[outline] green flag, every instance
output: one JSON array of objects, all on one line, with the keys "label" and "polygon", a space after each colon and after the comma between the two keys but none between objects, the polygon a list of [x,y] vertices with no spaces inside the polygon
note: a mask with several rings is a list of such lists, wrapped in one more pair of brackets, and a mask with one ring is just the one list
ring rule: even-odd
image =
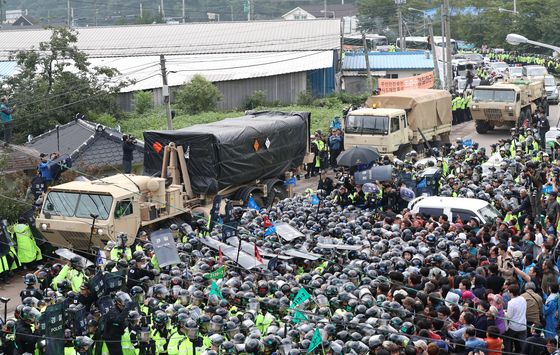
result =
[{"label": "green flag", "polygon": [[301,287],[298,292],[296,296],[294,298],[290,306],[290,308],[294,308],[296,307],[307,300],[311,297],[309,293],[307,292],[305,288]]},{"label": "green flag", "polygon": [[223,300],[224,298],[216,282],[214,281],[213,281],[211,286],[209,294],[210,296],[215,295],[219,297]]},{"label": "green flag", "polygon": [[304,320],[308,320],[308,319],[303,313],[298,310],[296,310],[293,315],[292,320],[293,323],[296,324],[297,324]]},{"label": "green flag", "polygon": [[216,270],[210,273],[205,274],[204,277],[205,279],[209,279],[218,280],[224,278],[225,270],[225,266],[226,265],[222,266]]},{"label": "green flag", "polygon": [[312,338],[308,349],[307,352],[308,353],[312,352],[315,349],[322,343],[322,338],[320,332],[318,328],[316,328],[314,332],[314,334]]}]

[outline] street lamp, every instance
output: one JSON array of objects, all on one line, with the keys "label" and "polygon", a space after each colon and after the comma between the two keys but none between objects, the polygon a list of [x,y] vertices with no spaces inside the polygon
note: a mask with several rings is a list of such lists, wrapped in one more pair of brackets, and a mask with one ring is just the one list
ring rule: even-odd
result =
[{"label": "street lamp", "polygon": [[418,12],[423,14],[423,20],[424,30],[426,27],[426,18],[430,19],[431,21],[431,17],[425,11],[418,9],[410,7],[408,9],[409,11],[413,11]]},{"label": "street lamp", "polygon": [[530,40],[523,36],[518,34],[512,33],[511,33],[506,36],[506,40],[509,44],[513,45],[526,44],[530,44],[536,46],[547,48],[557,52],[560,52],[560,47],[547,44],[535,41]]}]

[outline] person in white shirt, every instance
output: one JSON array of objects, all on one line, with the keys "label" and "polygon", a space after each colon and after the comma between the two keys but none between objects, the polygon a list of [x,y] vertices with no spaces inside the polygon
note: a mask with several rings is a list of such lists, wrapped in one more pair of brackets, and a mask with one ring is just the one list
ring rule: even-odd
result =
[{"label": "person in white shirt", "polygon": [[520,290],[518,284],[512,284],[508,286],[508,291],[512,298],[507,305],[507,309],[506,316],[508,320],[508,329],[506,333],[507,337],[504,342],[504,352],[509,352],[522,353],[523,343],[527,337],[527,321],[526,317],[527,303],[525,299],[520,296]]}]

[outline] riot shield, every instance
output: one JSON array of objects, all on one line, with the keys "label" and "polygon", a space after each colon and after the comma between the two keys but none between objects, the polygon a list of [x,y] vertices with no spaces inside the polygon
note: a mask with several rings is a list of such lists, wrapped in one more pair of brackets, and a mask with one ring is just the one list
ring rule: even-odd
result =
[{"label": "riot shield", "polygon": [[179,264],[181,261],[179,257],[176,244],[172,235],[170,229],[161,229],[151,233],[150,238],[160,267],[165,267],[170,265]]}]

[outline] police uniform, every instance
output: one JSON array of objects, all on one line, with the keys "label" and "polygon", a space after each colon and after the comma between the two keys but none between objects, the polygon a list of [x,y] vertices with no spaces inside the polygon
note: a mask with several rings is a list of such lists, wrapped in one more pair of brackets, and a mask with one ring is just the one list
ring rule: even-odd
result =
[{"label": "police uniform", "polygon": [[51,286],[56,292],[58,285],[58,283],[64,280],[68,280],[72,287],[72,291],[79,292],[82,284],[87,281],[87,276],[82,272],[73,268],[69,265],[65,265],[61,270],[57,276],[53,280]]},{"label": "police uniform", "polygon": [[42,300],[43,298],[43,293],[39,290],[31,286],[28,286],[28,287],[20,292],[20,295],[22,302],[25,298],[30,297],[34,297],[38,299],[38,300]]},{"label": "police uniform", "polygon": [[35,239],[30,228],[28,224],[18,223],[13,226],[12,230],[15,236],[17,244],[17,254],[20,262],[24,264],[31,263],[37,261],[42,260],[42,254],[40,250],[35,241]]},{"label": "police uniform", "polygon": [[111,249],[110,255],[110,259],[113,261],[117,262],[122,258],[120,257],[124,254],[126,260],[128,261],[132,259],[132,253],[130,248],[128,247],[123,248],[119,247],[115,247]]}]

